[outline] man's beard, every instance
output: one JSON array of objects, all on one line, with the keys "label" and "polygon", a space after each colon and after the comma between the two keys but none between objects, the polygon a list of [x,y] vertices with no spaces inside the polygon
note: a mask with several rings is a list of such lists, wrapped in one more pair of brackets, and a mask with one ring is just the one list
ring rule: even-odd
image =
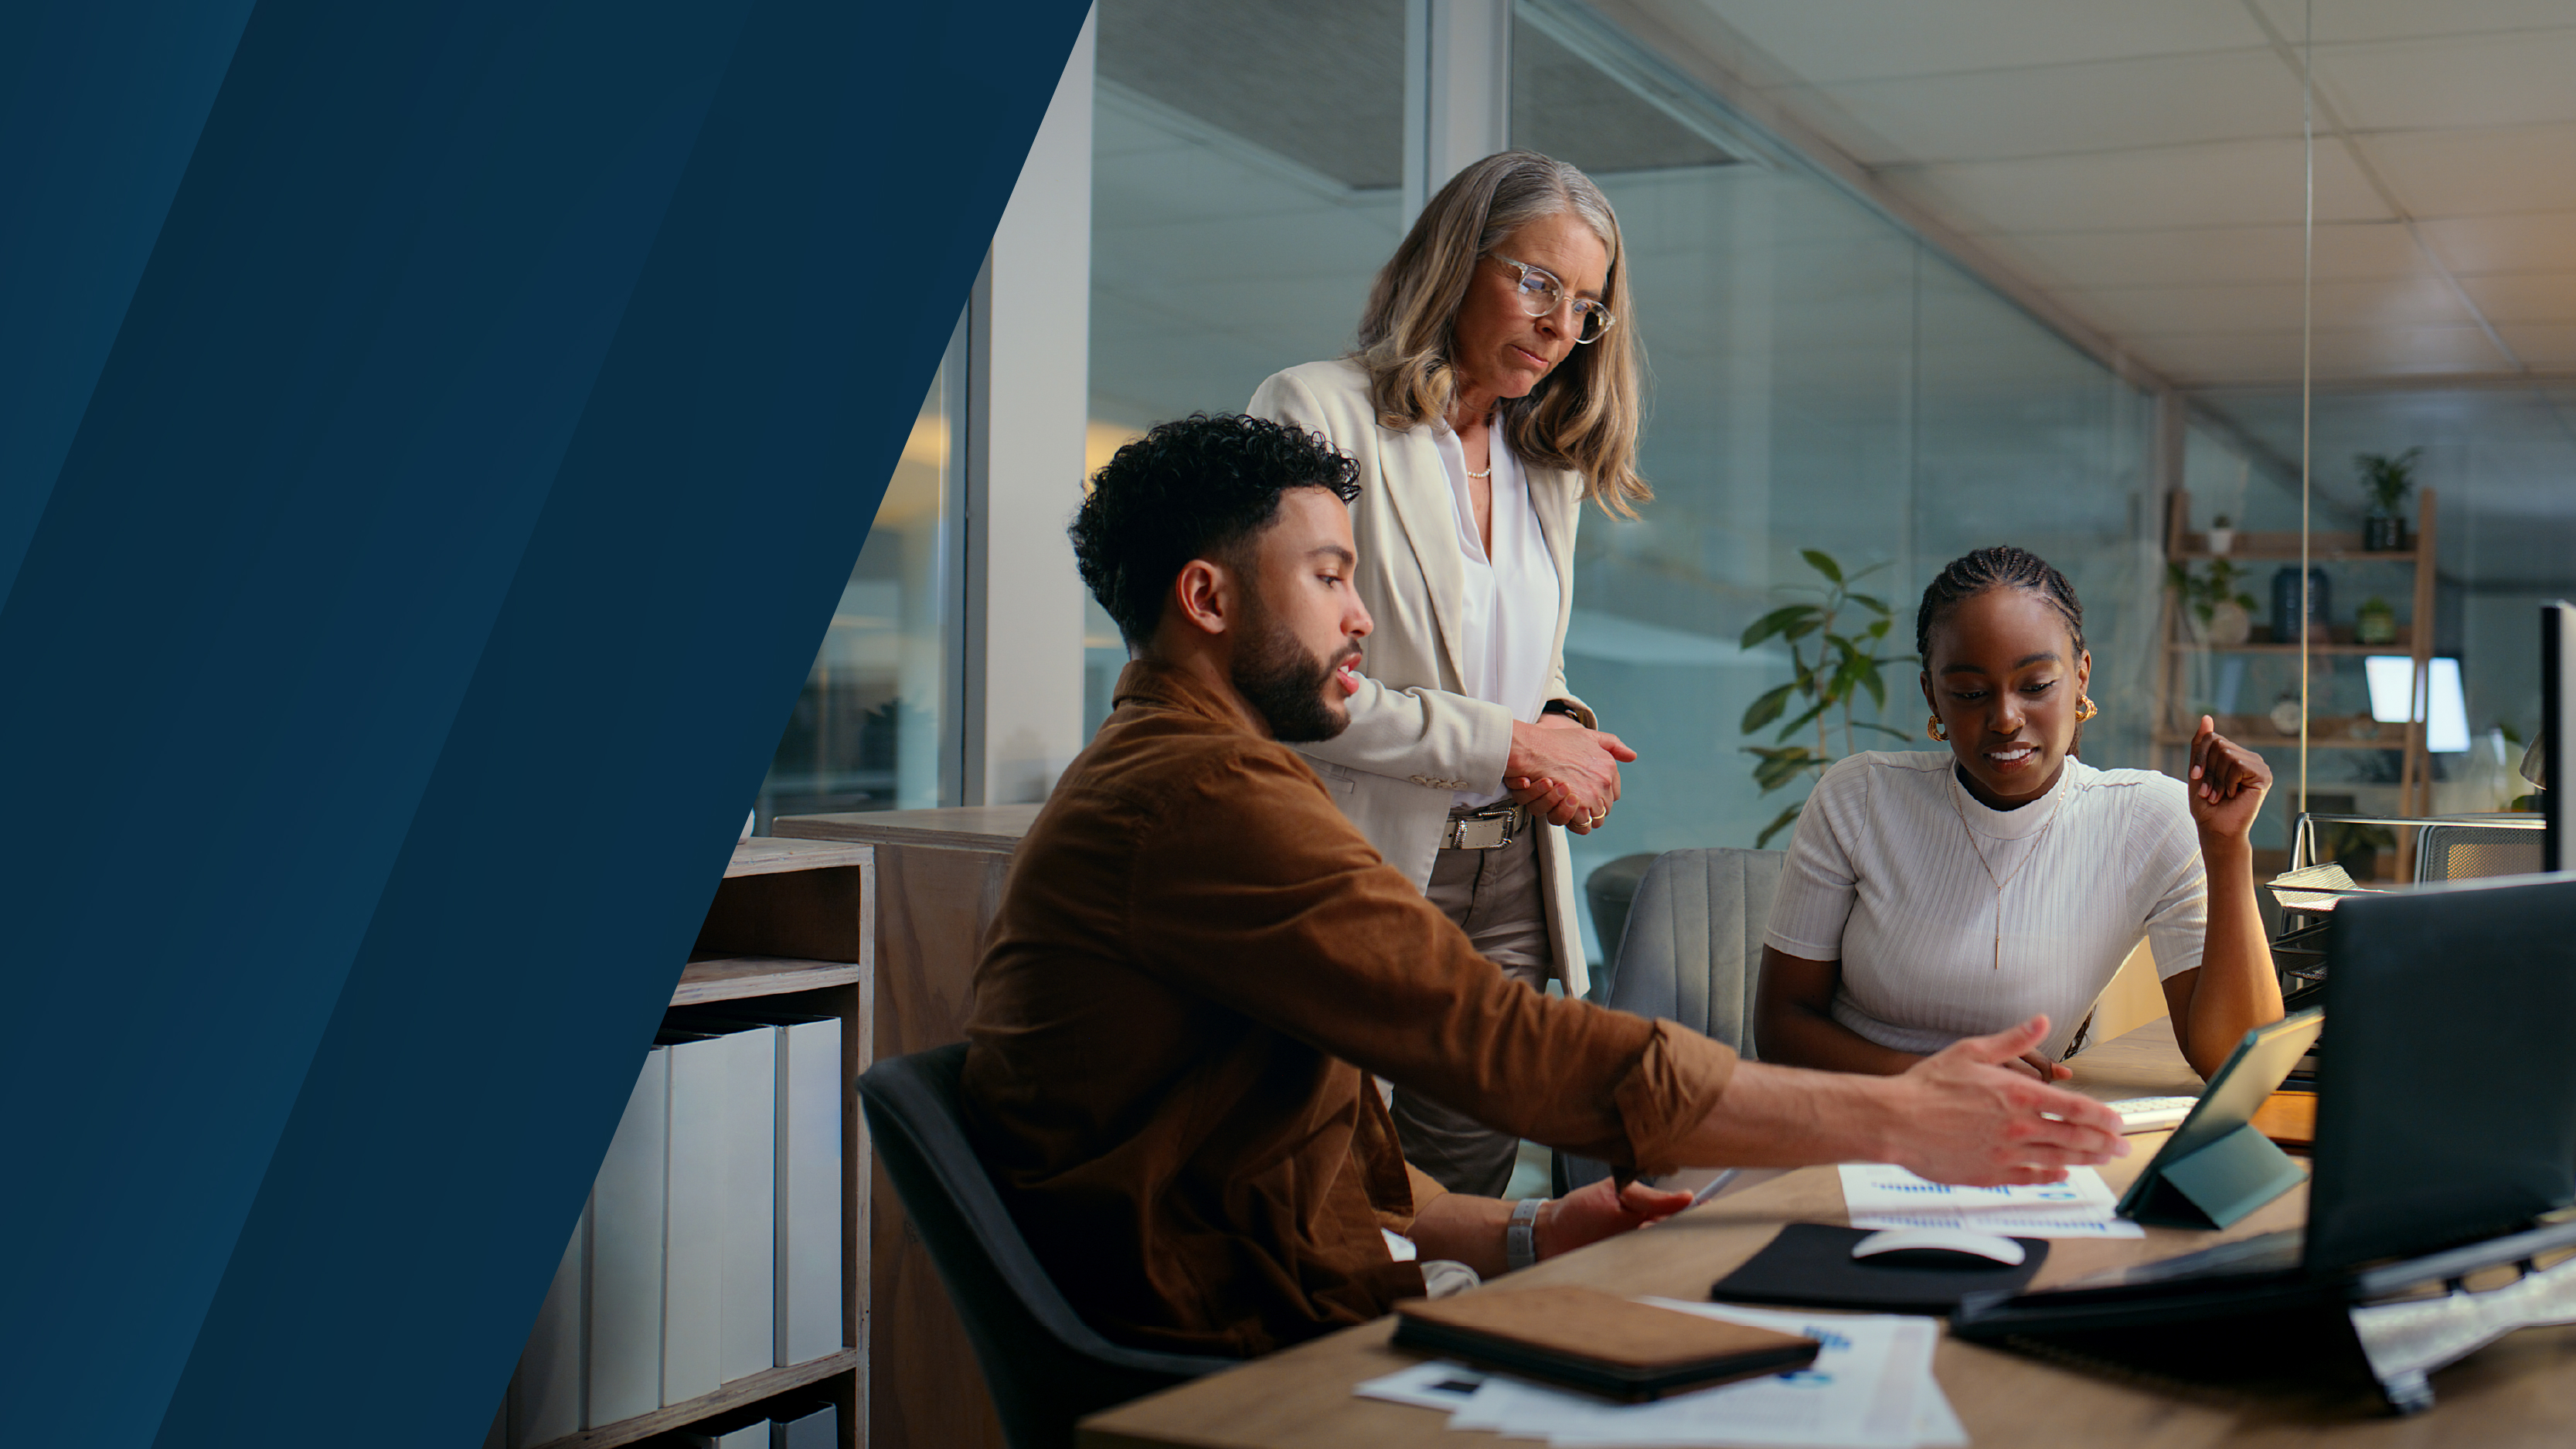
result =
[{"label": "man's beard", "polygon": [[1245,647],[1236,652],[1231,682],[1269,726],[1273,737],[1283,743],[1323,742],[1340,735],[1349,725],[1347,710],[1335,710],[1326,698],[1327,687],[1338,687],[1333,678],[1336,667],[1353,652],[1346,649],[1330,660],[1319,660],[1286,628],[1257,606],[1246,620]]}]

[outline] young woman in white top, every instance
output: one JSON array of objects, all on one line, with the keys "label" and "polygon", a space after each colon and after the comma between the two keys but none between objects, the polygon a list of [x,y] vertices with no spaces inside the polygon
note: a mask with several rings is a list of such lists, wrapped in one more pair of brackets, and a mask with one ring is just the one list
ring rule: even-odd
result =
[{"label": "young woman in white top", "polygon": [[2218,735],[2204,716],[2191,747],[2189,783],[2148,770],[2094,770],[2075,757],[2080,723],[2094,716],[2080,602],[2060,571],[2017,547],[1982,548],[1951,563],[1925,591],[1916,626],[1929,733],[1946,751],[1862,753],[1829,767],[1800,815],[1766,936],[1755,1016],[1762,1060],[1832,1070],[1893,1074],[1955,1041],[2047,1015],[2050,1033],[2021,1063],[2044,1082],[2072,1075],[2059,1061],[2073,1032],[2141,936],[2150,946],[2184,1055],[2204,1078],[2218,1069],[2247,1029],[2279,1019],[2284,1009],[2255,899],[2249,832],[2272,776],[2259,755]]}]

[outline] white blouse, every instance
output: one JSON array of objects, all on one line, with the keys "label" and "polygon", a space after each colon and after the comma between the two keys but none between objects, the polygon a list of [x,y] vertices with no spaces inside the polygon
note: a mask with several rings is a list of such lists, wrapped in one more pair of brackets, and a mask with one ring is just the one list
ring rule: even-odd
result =
[{"label": "white blouse", "polygon": [[[1505,707],[1519,721],[1535,723],[1547,699],[1559,597],[1559,576],[1530,497],[1526,476],[1498,425],[1488,424],[1493,554],[1489,560],[1477,526],[1461,440],[1443,421],[1434,421],[1433,438],[1450,483],[1458,541],[1465,567],[1459,655],[1464,695]],[[1481,806],[1505,798],[1506,791],[1468,792],[1455,796],[1458,805]]]},{"label": "white blouse", "polygon": [[2069,757],[2051,794],[2011,811],[1989,810],[1957,782],[1950,752],[1862,752],[1828,768],[1798,819],[1765,939],[1787,955],[1842,964],[1832,1017],[1866,1039],[1896,1050],[1930,1054],[1963,1037],[1999,1031],[2045,1011],[2052,1030],[2042,1049],[2057,1058],[2141,935],[2147,938],[2161,979],[2198,967],[2208,917],[2206,876],[2183,782],[2150,770],[2097,770]]}]

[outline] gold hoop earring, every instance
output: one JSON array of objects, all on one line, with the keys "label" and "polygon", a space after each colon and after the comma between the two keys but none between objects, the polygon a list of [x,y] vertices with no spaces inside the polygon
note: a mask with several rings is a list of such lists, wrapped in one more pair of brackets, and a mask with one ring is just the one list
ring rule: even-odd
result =
[{"label": "gold hoop earring", "polygon": [[1928,717],[1927,728],[1927,735],[1933,740],[1947,742],[1948,736],[1939,717],[1936,713]]},{"label": "gold hoop earring", "polygon": [[2089,722],[2100,714],[2099,707],[2087,696],[2080,697],[2077,718],[2079,723]]}]

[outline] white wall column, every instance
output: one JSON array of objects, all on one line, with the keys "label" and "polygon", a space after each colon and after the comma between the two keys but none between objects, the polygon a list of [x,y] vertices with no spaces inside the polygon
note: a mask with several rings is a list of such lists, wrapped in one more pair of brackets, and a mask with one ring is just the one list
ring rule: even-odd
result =
[{"label": "white wall column", "polygon": [[1095,12],[1080,34],[993,239],[970,309],[970,401],[965,479],[962,804],[1038,802],[1081,746],[1083,691],[1082,589],[1064,529],[1081,500],[1087,396],[1089,250]]},{"label": "white wall column", "polygon": [[1509,146],[1512,0],[1414,0],[1408,8],[1404,223],[1408,229],[1432,194],[1467,165]]}]

